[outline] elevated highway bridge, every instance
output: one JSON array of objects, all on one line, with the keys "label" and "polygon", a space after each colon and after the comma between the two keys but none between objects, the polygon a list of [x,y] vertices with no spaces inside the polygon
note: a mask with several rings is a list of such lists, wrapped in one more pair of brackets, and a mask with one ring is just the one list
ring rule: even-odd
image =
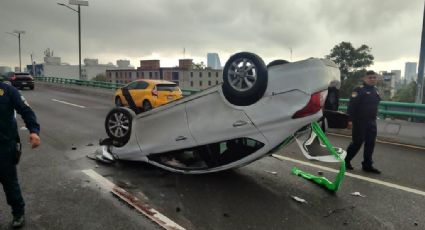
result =
[{"label": "elevated highway bridge", "polygon": [[[425,229],[425,148],[420,142],[412,143],[385,138],[376,144],[374,158],[376,165],[383,173],[379,175],[368,174],[360,171],[361,151],[352,164],[356,169],[348,172],[339,190],[335,193],[328,192],[321,187],[291,174],[291,168],[295,166],[306,171],[323,174],[332,179],[339,165],[314,162],[305,159],[296,145],[292,144],[271,157],[266,157],[247,166],[231,171],[207,175],[183,175],[170,173],[143,163],[131,162],[119,162],[109,165],[101,164],[88,158],[97,148],[99,139],[106,137],[103,124],[105,116],[113,106],[112,91],[54,85],[46,83],[37,83],[35,91],[21,91],[36,112],[41,128],[42,147],[32,151],[25,144],[23,157],[19,166],[20,178],[27,209],[26,229],[164,229],[199,229],[204,230],[227,229],[406,229]],[[10,213],[4,197],[0,195],[0,229],[6,229]],[[342,132],[328,135],[334,146],[346,148],[351,138]],[[122,188],[126,193],[112,195],[111,188]],[[303,198],[305,203],[295,201],[294,197]],[[26,131],[21,129],[21,137],[25,139]],[[363,196],[353,196],[356,191]],[[152,210],[161,214],[153,215]]]}]

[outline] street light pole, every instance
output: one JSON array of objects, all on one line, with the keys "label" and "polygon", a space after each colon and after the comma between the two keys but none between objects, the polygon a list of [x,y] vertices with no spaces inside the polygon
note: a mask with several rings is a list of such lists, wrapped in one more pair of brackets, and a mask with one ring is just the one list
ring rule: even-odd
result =
[{"label": "street light pole", "polygon": [[423,21],[422,28],[421,43],[418,72],[417,81],[416,104],[417,103],[425,103],[425,99],[423,97],[425,89],[424,85],[424,78],[425,50],[425,8],[424,6]]},{"label": "street light pole", "polygon": [[16,37],[18,37],[18,41],[19,53],[18,52],[19,56],[19,72],[22,72],[21,67],[21,34],[23,34],[26,32],[24,31],[18,30],[14,30],[13,33],[9,32],[7,32],[7,33]]},{"label": "street light pole", "polygon": [[78,33],[79,51],[79,79],[82,80],[81,60],[81,15],[81,11],[80,6],[88,6],[88,1],[76,0],[69,0],[69,4],[72,5],[77,5],[78,9],[79,10],[76,10],[73,8],[69,6],[62,3],[57,3],[57,4],[68,8],[72,10],[78,14]]},{"label": "street light pole", "polygon": [[81,62],[81,22],[80,5],[78,5],[78,26],[79,36],[78,34],[79,38],[78,38],[79,40],[79,79],[82,80]]}]

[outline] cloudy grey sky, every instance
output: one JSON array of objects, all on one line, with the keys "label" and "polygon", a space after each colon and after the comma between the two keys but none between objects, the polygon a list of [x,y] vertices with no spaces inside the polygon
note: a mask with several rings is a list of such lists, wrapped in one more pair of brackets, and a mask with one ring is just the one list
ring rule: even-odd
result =
[{"label": "cloudy grey sky", "polygon": [[[277,58],[290,59],[290,47],[293,51],[293,61],[311,57],[322,57],[330,52],[333,46],[343,41],[349,41],[356,47],[365,44],[371,47],[376,60],[373,69],[380,70],[404,69],[404,62],[409,61],[418,61],[424,1],[420,0],[252,0],[89,0],[89,7],[82,7],[82,58],[98,58],[101,63],[116,62],[117,59],[129,59],[133,66],[138,66],[141,59],[160,59],[163,66],[177,65],[177,58],[183,58],[183,48],[187,51],[184,57],[206,62],[206,53],[211,52],[219,53],[222,63],[233,53],[240,51],[249,51],[259,54],[267,62]],[[69,0],[0,0],[0,66],[18,66],[18,39],[6,33],[17,29],[26,31],[22,38],[22,64],[30,64],[30,54],[33,52],[36,62],[42,62],[44,49],[49,48],[54,50],[54,55],[62,57],[62,62],[78,65],[78,39],[77,14],[56,2],[67,3]]]}]

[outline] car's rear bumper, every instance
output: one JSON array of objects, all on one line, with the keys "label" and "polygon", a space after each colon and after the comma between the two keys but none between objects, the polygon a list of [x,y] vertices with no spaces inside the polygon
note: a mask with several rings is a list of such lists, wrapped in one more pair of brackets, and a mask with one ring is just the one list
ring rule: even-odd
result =
[{"label": "car's rear bumper", "polygon": [[11,82],[14,87],[34,87],[34,81],[13,81]]}]

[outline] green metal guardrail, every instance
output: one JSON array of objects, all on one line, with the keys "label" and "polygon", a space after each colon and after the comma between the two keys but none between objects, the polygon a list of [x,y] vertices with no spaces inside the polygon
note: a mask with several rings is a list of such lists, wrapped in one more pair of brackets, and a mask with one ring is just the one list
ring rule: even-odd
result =
[{"label": "green metal guardrail", "polygon": [[[35,80],[38,81],[51,83],[64,84],[83,86],[98,88],[108,89],[112,89],[114,90],[124,86],[125,84],[107,82],[99,81],[90,81],[86,80],[70,79],[66,78],[50,77],[35,77]],[[197,92],[199,92],[199,90],[187,89],[182,89],[182,92],[184,96],[188,96],[193,94]]]},{"label": "green metal guardrail", "polygon": [[[387,117],[393,117],[409,119],[414,118],[425,119],[425,104],[405,103],[399,102],[385,101],[381,101],[379,107],[379,117],[384,119]],[[66,84],[83,86],[115,90],[125,85],[124,84],[114,83],[99,81],[92,81],[73,79],[53,77],[36,77],[35,80],[45,82],[61,84]],[[348,99],[340,99],[340,103],[341,105],[339,109],[341,111],[346,111],[347,107]],[[191,95],[200,91],[191,89],[182,89],[183,95],[186,96]]]},{"label": "green metal guardrail", "polygon": [[[425,104],[407,103],[401,102],[385,101],[381,101],[379,105],[379,117],[384,119],[387,117],[394,117],[415,118],[425,118]],[[345,111],[347,110],[347,106],[349,99],[340,99],[340,103],[341,105],[339,108],[340,111]]]},{"label": "green metal guardrail", "polygon": [[51,77],[35,77],[35,80],[38,81],[51,83],[64,84],[76,85],[83,86],[99,88],[110,89],[116,89],[122,87],[124,84],[113,83],[100,81],[93,81],[74,79],[63,78]]}]

